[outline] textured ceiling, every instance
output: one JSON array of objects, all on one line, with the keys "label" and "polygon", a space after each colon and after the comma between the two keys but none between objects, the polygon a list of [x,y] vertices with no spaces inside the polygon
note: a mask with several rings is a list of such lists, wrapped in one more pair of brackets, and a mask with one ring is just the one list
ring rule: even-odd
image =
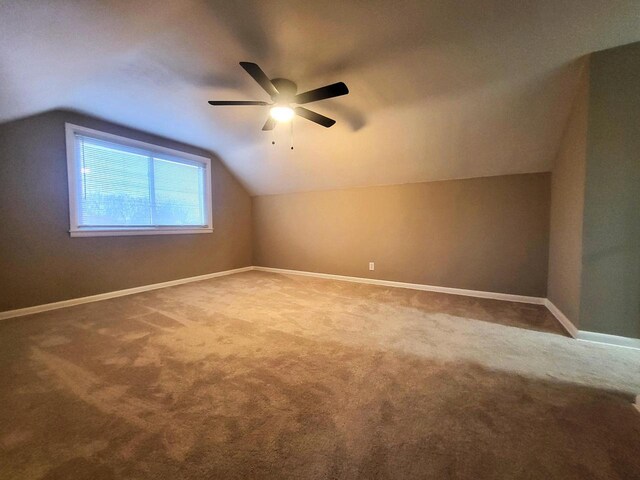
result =
[{"label": "textured ceiling", "polygon": [[[640,1],[588,0],[510,0],[390,1],[386,0],[314,1],[145,0],[139,1],[50,0],[32,1],[0,0],[0,122],[55,108],[70,108],[215,151],[253,195],[383,184],[390,184],[549,170],[559,144],[581,67],[580,57],[590,52],[640,40]],[[239,66],[238,61],[256,61],[272,77],[287,77],[297,82],[301,91],[344,80],[352,92],[347,96],[308,105],[339,122],[328,130],[298,118],[294,126],[295,151],[289,149],[289,127],[280,126],[274,135],[260,131],[268,112],[265,107],[213,108],[206,103],[210,99],[269,99]]]}]

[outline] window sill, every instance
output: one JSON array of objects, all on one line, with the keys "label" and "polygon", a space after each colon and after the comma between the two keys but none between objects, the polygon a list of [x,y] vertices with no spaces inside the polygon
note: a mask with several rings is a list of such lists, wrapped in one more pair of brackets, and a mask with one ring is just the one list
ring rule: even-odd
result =
[{"label": "window sill", "polygon": [[73,230],[69,231],[71,237],[85,237],[108,236],[123,236],[146,235],[161,235],[184,234],[195,234],[212,233],[214,228],[168,228],[144,228],[122,229],[103,229],[97,228]]}]

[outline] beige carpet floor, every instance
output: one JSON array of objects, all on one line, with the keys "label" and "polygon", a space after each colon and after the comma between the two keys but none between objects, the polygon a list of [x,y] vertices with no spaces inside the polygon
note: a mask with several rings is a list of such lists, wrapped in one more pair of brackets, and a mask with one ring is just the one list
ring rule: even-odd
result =
[{"label": "beige carpet floor", "polygon": [[578,342],[567,337],[543,307],[254,271],[0,322],[0,479],[435,479],[640,479],[640,413],[631,406],[633,394],[640,393],[640,351]]}]

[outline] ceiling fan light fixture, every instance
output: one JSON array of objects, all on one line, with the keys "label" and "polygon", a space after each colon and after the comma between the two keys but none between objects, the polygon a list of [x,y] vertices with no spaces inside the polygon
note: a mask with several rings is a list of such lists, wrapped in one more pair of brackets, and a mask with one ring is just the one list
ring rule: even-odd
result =
[{"label": "ceiling fan light fixture", "polygon": [[294,116],[294,110],[290,107],[286,105],[278,105],[270,108],[270,116],[275,120],[279,122],[287,122],[291,120]]},{"label": "ceiling fan light fixture", "polygon": [[[227,100],[210,100],[209,104],[213,106],[264,106],[271,105],[270,114],[262,129],[264,131],[270,131],[274,129],[278,122],[289,122],[297,115],[326,128],[333,126],[336,122],[332,119],[311,110],[306,109],[300,105],[341,96],[349,93],[347,86],[342,82],[335,83],[301,93],[297,93],[297,85],[289,79],[277,78],[270,79],[257,64],[249,62],[240,62],[240,66],[260,85],[265,92],[269,94],[273,103],[261,101],[241,100],[237,101]],[[291,104],[297,105],[292,109]]]}]

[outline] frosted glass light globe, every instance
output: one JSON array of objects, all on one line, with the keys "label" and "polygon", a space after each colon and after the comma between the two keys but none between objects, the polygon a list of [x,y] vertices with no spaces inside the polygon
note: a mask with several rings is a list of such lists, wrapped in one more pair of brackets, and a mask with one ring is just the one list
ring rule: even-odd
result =
[{"label": "frosted glass light globe", "polygon": [[287,122],[291,120],[294,116],[294,112],[292,108],[288,106],[275,106],[270,109],[270,116],[274,119],[279,122]]}]

